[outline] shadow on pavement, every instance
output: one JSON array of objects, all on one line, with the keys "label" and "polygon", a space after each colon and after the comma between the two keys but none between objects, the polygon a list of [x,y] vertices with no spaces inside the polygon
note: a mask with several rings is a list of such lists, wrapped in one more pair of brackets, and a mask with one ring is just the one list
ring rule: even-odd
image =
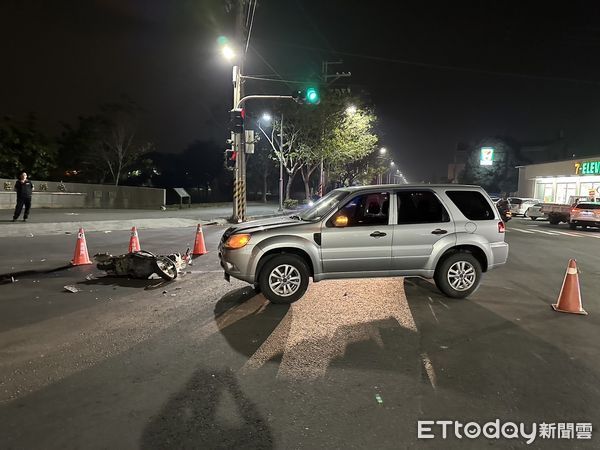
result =
[{"label": "shadow on pavement", "polygon": [[10,278],[24,277],[38,275],[48,274],[65,270],[75,266],[68,264],[66,265],[57,267],[49,269],[37,270],[28,270],[12,272],[10,273],[0,274],[0,284],[11,283],[12,279]]},{"label": "shadow on pavement", "polygon": [[216,303],[214,310],[214,316],[219,330],[231,347],[239,353],[248,357],[252,356],[269,337],[288,313],[291,305],[279,304],[272,304],[261,295],[256,293],[253,287],[249,286],[229,292]]},{"label": "shadow on pavement", "polygon": [[[249,448],[268,449],[273,447],[273,437],[268,424],[261,416],[257,407],[247,397],[238,383],[236,374],[232,368],[226,367],[212,370],[198,369],[187,383],[184,389],[175,394],[145,428],[141,441],[141,448],[150,449],[183,448]],[[215,320],[219,330],[232,348],[246,356],[252,355],[272,332],[288,310],[287,306],[271,305],[261,295],[257,295],[251,286],[232,291],[219,300],[214,309]],[[265,314],[254,314],[262,310]]]},{"label": "shadow on pavement", "polygon": [[237,382],[235,374],[230,370],[219,370],[215,371],[197,370],[183,390],[171,398],[159,414],[146,427],[143,433],[140,446],[145,449],[196,448],[254,448],[267,449],[273,447],[272,436],[268,424],[260,415],[258,409],[245,395]]},{"label": "shadow on pavement", "polygon": [[[582,353],[598,354],[599,346],[590,334],[598,325],[577,316],[559,315],[534,298],[515,298],[514,292],[500,288],[482,285],[471,299],[451,299],[443,296],[428,282],[418,279],[405,279],[405,289],[409,305],[420,335],[420,353],[426,355],[433,369],[430,377],[434,390],[423,389],[422,417],[429,419],[444,418],[483,421],[498,418],[505,421],[542,422],[600,422],[600,377],[596,361],[581,357]],[[494,312],[494,307],[507,316],[510,320]]]},{"label": "shadow on pavement", "polygon": [[105,276],[99,277],[88,280],[82,281],[76,284],[91,285],[97,285],[114,286],[134,288],[143,288],[147,290],[161,288],[171,283],[160,279],[140,279],[124,277],[120,277],[107,275]]}]

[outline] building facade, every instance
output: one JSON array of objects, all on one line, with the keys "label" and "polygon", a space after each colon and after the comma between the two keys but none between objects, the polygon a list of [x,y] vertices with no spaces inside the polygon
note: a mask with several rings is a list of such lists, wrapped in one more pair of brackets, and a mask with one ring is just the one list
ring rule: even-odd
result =
[{"label": "building facade", "polygon": [[595,199],[600,198],[600,155],[577,159],[519,166],[519,176],[517,196],[522,197],[535,198],[543,202],[558,203],[567,203],[571,196],[588,196]]}]

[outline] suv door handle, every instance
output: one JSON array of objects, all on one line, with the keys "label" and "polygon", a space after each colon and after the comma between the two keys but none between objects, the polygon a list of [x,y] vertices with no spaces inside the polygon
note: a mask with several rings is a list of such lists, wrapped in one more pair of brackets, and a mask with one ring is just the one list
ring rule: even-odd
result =
[{"label": "suv door handle", "polygon": [[442,234],[446,234],[447,232],[447,230],[441,229],[438,228],[438,229],[432,231],[431,234],[441,235]]},{"label": "suv door handle", "polygon": [[383,232],[377,231],[374,232],[369,235],[372,237],[373,237],[377,238],[386,236],[387,234]]}]

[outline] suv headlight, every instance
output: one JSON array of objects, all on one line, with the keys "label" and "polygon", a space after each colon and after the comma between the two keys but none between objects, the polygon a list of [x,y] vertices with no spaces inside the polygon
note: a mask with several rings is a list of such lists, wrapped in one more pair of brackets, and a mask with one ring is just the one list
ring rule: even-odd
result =
[{"label": "suv headlight", "polygon": [[249,234],[235,234],[230,236],[224,244],[224,247],[228,249],[238,249],[242,248],[247,245],[250,239],[251,235]]}]

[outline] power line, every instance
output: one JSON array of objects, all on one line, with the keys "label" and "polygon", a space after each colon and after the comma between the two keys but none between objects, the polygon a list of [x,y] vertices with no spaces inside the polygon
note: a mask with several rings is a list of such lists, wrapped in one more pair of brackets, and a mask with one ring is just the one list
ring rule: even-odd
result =
[{"label": "power line", "polygon": [[[547,76],[490,70],[438,64],[421,62],[408,60],[349,52],[339,51],[335,51],[336,54],[351,57],[398,64],[433,69],[482,74],[540,80],[557,81],[598,85],[600,82],[592,80],[577,79],[564,77]],[[327,49],[296,44],[286,43],[280,42],[269,42],[272,44],[321,52],[329,52]]]},{"label": "power line", "polygon": [[247,53],[252,31],[252,29],[254,18],[257,2],[257,0],[254,0],[254,6],[252,7],[250,3],[249,10],[249,16],[250,14],[250,8],[252,8],[251,18],[249,27],[248,32],[247,40],[245,48],[245,53]]},{"label": "power line", "polygon": [[294,80],[278,79],[259,76],[252,76],[244,75],[242,78],[246,79],[257,80],[276,82],[279,82],[291,84],[306,84],[307,82],[308,81]]},{"label": "power line", "polygon": [[[254,52],[270,70],[280,78],[278,79],[284,80],[284,79],[277,71],[258,51],[254,46],[249,47],[254,51]],[[288,87],[292,88],[293,87],[288,84]]]}]

